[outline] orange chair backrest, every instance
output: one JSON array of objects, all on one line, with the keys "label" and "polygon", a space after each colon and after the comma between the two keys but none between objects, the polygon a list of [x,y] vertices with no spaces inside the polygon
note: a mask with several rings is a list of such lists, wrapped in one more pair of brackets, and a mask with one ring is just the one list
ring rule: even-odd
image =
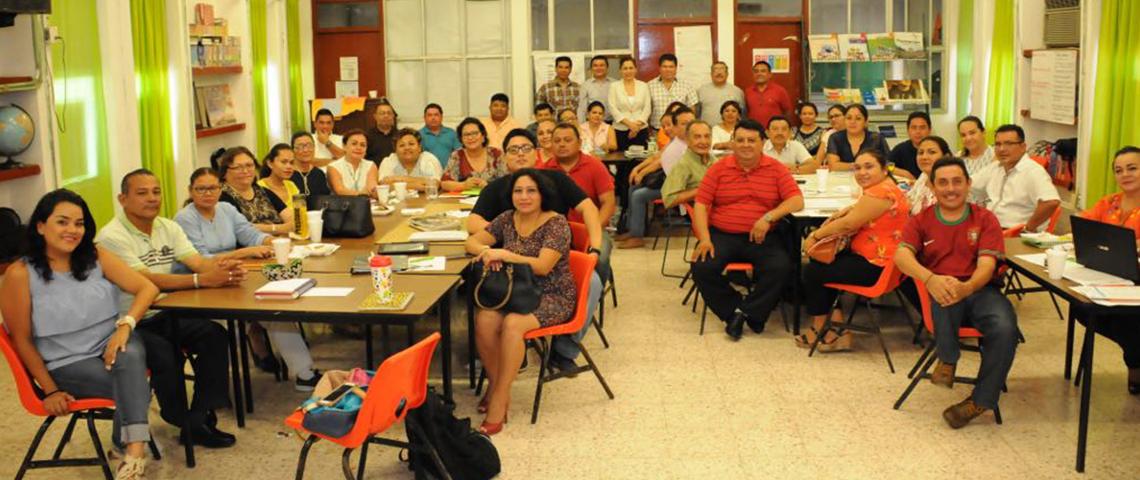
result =
[{"label": "orange chair backrest", "polygon": [[576,222],[568,222],[569,224],[572,235],[572,239],[571,248],[576,251],[583,252],[587,252],[589,245],[589,235],[587,227],[584,223]]},{"label": "orange chair backrest", "polygon": [[0,325],[0,348],[14,377],[16,387],[21,403],[28,412],[34,415],[41,416],[49,415],[34,387],[33,380],[16,351],[13,345],[5,325]]},{"label": "orange chair backrest", "polygon": [[1051,214],[1050,219],[1046,228],[1046,231],[1050,233],[1054,233],[1062,212],[1062,208],[1059,204],[1055,209],[1053,213]]},{"label": "orange chair backrest", "polygon": [[569,266],[574,282],[577,287],[577,302],[574,316],[569,324],[569,328],[575,331],[580,330],[583,325],[585,325],[590,284],[591,276],[595,268],[597,258],[593,255],[572,251],[571,250],[569,260]]},{"label": "orange chair backrest", "polygon": [[683,203],[682,205],[687,216],[689,217],[691,230],[694,236],[698,235],[697,234],[695,226],[695,222],[693,220],[695,217],[694,212],[695,214],[694,208],[692,203]]},{"label": "orange chair backrest", "polygon": [[[409,410],[421,406],[426,398],[427,380],[431,362],[435,349],[441,338],[440,334],[436,332],[412,346],[384,360],[378,368],[370,385],[353,429],[345,438],[345,443],[360,444],[369,436],[384,431],[394,423],[403,419]],[[400,402],[407,399],[403,408],[399,410]]]},{"label": "orange chair backrest", "polygon": [[933,325],[930,295],[924,283],[917,279],[913,279],[915,284],[920,303],[920,307],[923,323],[925,328],[928,332],[933,333]]}]

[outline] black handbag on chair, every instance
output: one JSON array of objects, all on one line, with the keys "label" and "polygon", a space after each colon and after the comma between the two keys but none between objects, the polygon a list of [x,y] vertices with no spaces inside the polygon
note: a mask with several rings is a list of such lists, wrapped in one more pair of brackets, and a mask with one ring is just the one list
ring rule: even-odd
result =
[{"label": "black handbag on chair", "polygon": [[492,270],[481,262],[473,262],[471,273],[475,283],[474,294],[474,301],[479,308],[490,310],[500,310],[511,313],[528,314],[534,312],[540,304],[541,297],[533,271],[529,265],[517,263],[504,263],[498,271]]},{"label": "black handbag on chair", "polygon": [[322,210],[323,235],[329,237],[340,237],[359,238],[371,235],[375,229],[372,219],[370,206],[368,197],[360,196],[318,195],[308,197],[307,204],[308,210]]}]

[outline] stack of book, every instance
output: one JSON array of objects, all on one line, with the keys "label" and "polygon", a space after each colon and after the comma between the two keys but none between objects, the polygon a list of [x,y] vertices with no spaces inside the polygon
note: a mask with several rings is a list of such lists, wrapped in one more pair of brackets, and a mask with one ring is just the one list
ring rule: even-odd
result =
[{"label": "stack of book", "polygon": [[311,278],[296,278],[298,279],[281,280],[269,282],[257,289],[254,293],[255,299],[262,300],[289,300],[297,298],[316,285],[316,281]]}]

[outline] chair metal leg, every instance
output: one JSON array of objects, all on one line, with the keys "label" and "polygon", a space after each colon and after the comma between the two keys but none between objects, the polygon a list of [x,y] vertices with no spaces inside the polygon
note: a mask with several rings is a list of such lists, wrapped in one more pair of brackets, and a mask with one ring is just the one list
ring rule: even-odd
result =
[{"label": "chair metal leg", "polygon": [[882,335],[880,324],[878,320],[876,311],[871,304],[871,300],[867,298],[867,308],[869,312],[875,336],[877,337],[888,364],[889,369],[892,374],[895,373],[892,360],[888,349],[885,343],[885,340]]},{"label": "chair metal leg", "polygon": [[612,268],[611,267],[610,273],[609,284],[609,288],[611,295],[614,308],[618,307],[617,297],[616,290],[616,282]]},{"label": "chair metal leg", "polygon": [[[706,302],[702,310],[701,317],[700,329],[699,334],[703,336],[705,330],[705,326],[708,307]],[[694,301],[694,310],[696,305],[696,301]]]},{"label": "chair metal leg", "polygon": [[308,453],[313,444],[319,440],[319,436],[311,435],[304,443],[300,452],[295,476],[295,480],[302,480],[303,478]]},{"label": "chair metal leg", "polygon": [[994,411],[995,420],[996,424],[1000,425],[1004,423],[1003,422],[1000,410],[1000,406],[995,406]]},{"label": "chair metal leg", "polygon": [[[548,344],[546,338],[540,338],[541,350],[541,358],[540,369],[537,380],[531,422],[532,424],[536,424],[540,405],[541,395],[546,378],[546,373],[548,369],[550,353],[552,349]],[[584,354],[585,350],[579,342],[579,347]],[[590,358],[586,356],[587,360]]]},{"label": "chair metal leg", "polygon": [[156,460],[162,460],[162,455],[157,443],[154,439],[152,434],[148,444],[152,457]]},{"label": "chair metal leg", "polygon": [[910,372],[908,373],[907,378],[914,378],[920,366],[933,352],[934,346],[932,341],[931,345],[924,349],[922,354],[917,362]]},{"label": "chair metal leg", "polygon": [[481,394],[484,382],[487,377],[485,368],[479,368],[480,372],[478,378],[475,389],[475,395],[478,396]]},{"label": "chair metal leg", "polygon": [[368,451],[369,441],[364,441],[361,446],[357,472],[357,478],[362,479],[364,478],[364,474],[366,463]]},{"label": "chair metal leg", "polygon": [[587,349],[578,342],[578,344],[582,354],[590,368],[593,372],[605,391],[609,399],[613,400],[615,396],[589,354]]},{"label": "chair metal leg", "polygon": [[346,480],[354,480],[354,476],[350,464],[350,457],[353,449],[349,448],[345,448],[342,454],[342,458],[341,462],[342,472]]},{"label": "chair metal leg", "polygon": [[88,410],[86,413],[86,420],[88,431],[91,437],[93,447],[96,457],[95,457],[103,471],[106,480],[113,480],[113,476],[101,443],[95,424],[95,410]]},{"label": "chair metal leg", "polygon": [[608,349],[610,346],[608,340],[605,335],[599,323],[592,317],[590,321],[594,327],[598,334],[603,344],[604,348]]},{"label": "chair metal leg", "polygon": [[1054,307],[1059,319],[1064,320],[1065,318],[1062,313],[1056,298],[1055,294],[1050,291],[1049,294],[1052,303]]},{"label": "chair metal leg", "polygon": [[55,451],[52,456],[52,460],[59,460],[65,446],[70,442],[74,428],[79,418],[79,414],[72,414],[67,426],[59,442]]},{"label": "chair metal leg", "polygon": [[14,478],[18,480],[22,479],[24,475],[31,465],[33,459],[36,451],[42,440],[44,435],[54,421],[58,417],[52,416],[47,416],[43,422],[34,437],[32,442],[18,471]]},{"label": "chair metal leg", "polygon": [[909,396],[920,381],[927,377],[927,373],[935,361],[937,356],[932,354],[934,349],[933,343],[926,348],[922,356],[911,371],[914,372],[919,370],[921,364],[921,371],[916,375],[912,375],[912,379],[909,385],[895,403],[893,407],[896,410],[900,409],[902,405]]}]

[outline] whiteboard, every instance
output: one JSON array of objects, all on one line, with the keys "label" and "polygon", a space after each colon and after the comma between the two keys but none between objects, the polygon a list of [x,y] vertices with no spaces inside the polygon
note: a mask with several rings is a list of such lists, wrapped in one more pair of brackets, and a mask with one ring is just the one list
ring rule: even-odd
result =
[{"label": "whiteboard", "polygon": [[1056,50],[1034,50],[1031,58],[1030,93],[1030,118],[1061,124],[1076,125],[1077,89],[1079,69],[1077,49],[1058,49]]},{"label": "whiteboard", "polygon": [[710,26],[705,25],[700,26],[674,27],[674,50],[678,60],[677,77],[695,88],[708,82],[713,59],[711,32]]}]

